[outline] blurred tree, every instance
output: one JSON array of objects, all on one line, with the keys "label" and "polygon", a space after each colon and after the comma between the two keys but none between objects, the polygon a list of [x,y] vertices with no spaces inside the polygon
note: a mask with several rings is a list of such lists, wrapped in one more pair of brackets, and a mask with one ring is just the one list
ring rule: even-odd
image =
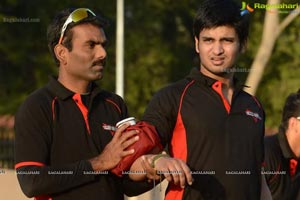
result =
[{"label": "blurred tree", "polygon": [[[286,9],[282,8],[283,9],[273,8],[269,9],[265,12],[265,16],[263,29],[262,40],[257,53],[255,57],[254,61],[251,66],[251,70],[247,79],[246,85],[251,86],[244,89],[251,94],[255,94],[260,81],[267,63],[269,60],[275,44],[277,39],[280,35],[283,30],[298,16],[300,12],[300,7],[294,9],[289,13],[288,11],[288,16],[283,19],[282,22],[279,22],[279,14]],[[266,4],[272,5],[276,5],[280,4],[280,0],[268,0]]]},{"label": "blurred tree", "polygon": [[[300,14],[300,7],[293,9],[273,9],[259,13],[263,19],[262,13],[265,15],[264,22],[256,30],[254,34],[258,36],[263,31],[262,37],[258,37],[261,42],[255,43],[259,49],[254,48],[256,53],[250,69],[250,73],[247,79],[246,85],[251,87],[245,90],[254,95],[257,90],[257,95],[263,104],[266,112],[266,127],[277,128],[280,122],[281,114],[285,99],[289,93],[297,91],[300,86],[300,79],[298,78],[300,74],[300,49],[299,45],[300,35],[299,29],[300,23],[296,17]],[[292,1],[267,0],[266,4],[278,4],[282,3],[295,5],[298,2]],[[255,10],[253,15],[257,15],[259,10]],[[253,25],[257,26],[258,22]]]},{"label": "blurred tree", "polygon": [[149,100],[158,89],[167,84],[185,76],[191,68],[194,55],[193,45],[192,28],[193,15],[195,11],[195,3],[187,0],[176,3],[172,3],[168,0],[153,1],[149,0],[142,1],[126,0],[125,49],[125,59],[126,73],[125,80],[126,84],[125,91],[125,98],[128,103],[130,111],[140,118]]},{"label": "blurred tree", "polygon": [[[94,1],[70,1],[62,1],[56,0],[43,2],[35,0],[5,0],[0,2],[0,15],[1,19],[0,26],[0,36],[2,40],[0,44],[0,114],[7,113],[14,113],[20,104],[30,92],[43,85],[48,81],[48,74],[55,74],[57,69],[48,50],[46,34],[47,27],[54,15],[59,11],[68,7],[91,7],[93,4],[93,10],[98,11],[107,11],[108,17],[114,20],[115,10],[115,3],[107,0],[102,0],[103,4],[94,5]],[[114,27],[114,21],[107,31],[108,38],[114,42],[114,31],[111,27]],[[108,49],[108,53],[113,59],[113,43]],[[112,69],[108,69],[108,74],[112,75],[107,78],[110,82],[113,76]],[[108,66],[113,65],[114,59],[108,60]],[[109,86],[112,84],[106,84]]]},{"label": "blurred tree", "polygon": [[296,92],[300,87],[300,44],[300,34],[299,30],[300,26],[300,20],[294,20],[284,31],[279,37],[276,43],[270,59],[266,67],[260,84],[257,91],[257,96],[259,96],[264,105],[265,110],[267,115],[266,126],[271,127],[275,127],[279,126],[280,120],[285,98],[292,92]]}]

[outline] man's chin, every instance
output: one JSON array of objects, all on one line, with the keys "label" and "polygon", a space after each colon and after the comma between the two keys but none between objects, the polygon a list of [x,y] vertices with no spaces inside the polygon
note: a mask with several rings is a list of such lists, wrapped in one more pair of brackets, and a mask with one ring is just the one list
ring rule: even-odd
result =
[{"label": "man's chin", "polygon": [[235,71],[231,68],[221,66],[217,67],[219,66],[214,67],[216,68],[215,73],[220,75],[224,74],[224,75],[226,74],[230,74]]},{"label": "man's chin", "polygon": [[103,78],[103,74],[102,73],[100,74],[95,75],[89,79],[91,80],[89,81],[97,81],[102,79]]},{"label": "man's chin", "polygon": [[96,78],[95,77],[94,81],[101,80],[102,80],[103,76],[100,76]]}]

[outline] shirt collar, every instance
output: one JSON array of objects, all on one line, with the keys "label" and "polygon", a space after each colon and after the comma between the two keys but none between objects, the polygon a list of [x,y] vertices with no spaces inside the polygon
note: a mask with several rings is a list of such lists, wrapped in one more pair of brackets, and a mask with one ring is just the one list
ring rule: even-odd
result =
[{"label": "shirt collar", "polygon": [[283,156],[287,159],[298,159],[291,149],[290,147],[285,133],[281,132],[279,132],[278,135],[279,144],[282,150],[283,154]]},{"label": "shirt collar", "polygon": [[[57,80],[57,77],[53,76],[49,76],[49,81],[47,86],[52,93],[59,98],[63,100],[70,98],[72,98],[72,97],[75,93],[65,87]],[[92,82],[91,83],[91,93],[92,97],[95,96],[101,92],[101,90],[97,85],[96,83]]]},{"label": "shirt collar", "polygon": [[[200,72],[198,68],[194,67],[196,68],[192,68],[192,69],[187,77],[189,79],[193,79],[200,82],[201,83],[207,86],[212,87],[212,86],[217,80],[214,79],[204,75]],[[242,85],[238,79],[234,76],[233,78],[234,86],[235,90],[242,90],[243,87],[245,87],[245,85]]]}]

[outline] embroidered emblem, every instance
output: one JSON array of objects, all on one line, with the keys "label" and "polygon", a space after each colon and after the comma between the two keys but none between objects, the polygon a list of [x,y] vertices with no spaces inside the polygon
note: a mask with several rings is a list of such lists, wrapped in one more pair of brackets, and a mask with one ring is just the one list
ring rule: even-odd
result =
[{"label": "embroidered emblem", "polygon": [[256,123],[258,120],[262,120],[262,117],[257,113],[251,111],[251,110],[248,109],[245,111],[246,115],[251,116]]},{"label": "embroidered emblem", "polygon": [[117,130],[115,126],[110,125],[106,124],[103,123],[102,126],[103,129],[109,131],[116,131]]}]

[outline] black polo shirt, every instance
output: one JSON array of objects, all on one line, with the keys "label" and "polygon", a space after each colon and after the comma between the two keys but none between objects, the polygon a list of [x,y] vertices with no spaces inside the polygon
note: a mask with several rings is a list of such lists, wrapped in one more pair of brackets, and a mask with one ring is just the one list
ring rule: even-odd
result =
[{"label": "black polo shirt", "polygon": [[186,78],[168,86],[159,91],[153,98],[147,108],[142,119],[155,126],[164,144],[168,145],[171,155],[177,158],[184,160],[192,170],[194,181],[193,186],[187,186],[184,190],[173,185],[169,185],[167,193],[166,199],[184,199],[188,200],[201,199],[224,199],[233,200],[260,199],[261,177],[261,165],[263,161],[264,148],[263,144],[264,130],[264,112],[261,106],[255,98],[242,90],[242,86],[235,80],[235,89],[230,106],[221,91],[222,89],[222,83],[201,74],[198,69],[194,68]]},{"label": "black polo shirt", "polygon": [[[285,134],[281,132],[272,136],[266,137],[265,142],[265,174],[266,180],[272,194],[273,200],[300,200],[300,161],[297,162],[298,158],[295,156],[290,147]],[[295,162],[295,164],[292,163]]]},{"label": "black polo shirt", "polygon": [[101,172],[101,174],[94,174],[91,165],[87,160],[99,155],[112,138],[112,127],[119,121],[127,117],[127,108],[121,97],[109,92],[102,90],[93,83],[91,85],[91,92],[83,100],[80,94],[75,94],[71,91],[67,89],[52,76],[49,83],[44,87],[32,93],[20,107],[16,115],[15,126],[16,135],[15,142],[15,153],[16,167],[18,174],[18,178],[22,189],[27,196],[50,196],[54,200],[110,199],[109,200],[123,199],[123,194],[134,195],[141,193],[150,188],[144,189],[148,184],[141,183],[142,189],[135,185],[131,187],[132,182],[127,179],[121,179],[107,172]]}]

